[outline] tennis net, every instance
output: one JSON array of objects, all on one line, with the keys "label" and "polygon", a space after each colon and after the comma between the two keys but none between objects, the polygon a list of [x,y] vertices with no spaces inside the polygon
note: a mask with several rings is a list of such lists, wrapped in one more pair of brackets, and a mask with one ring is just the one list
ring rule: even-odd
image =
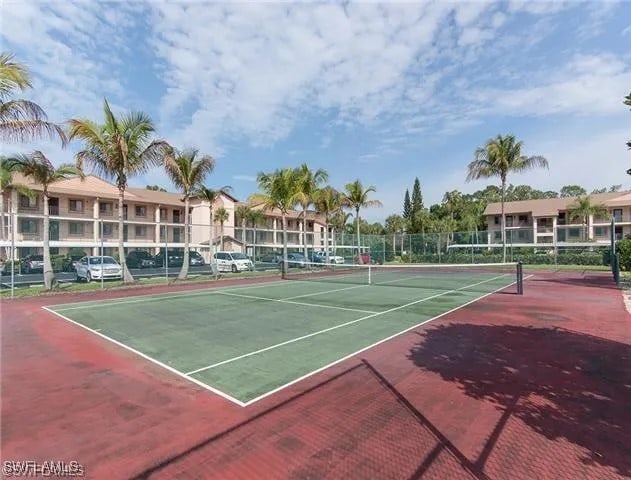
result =
[{"label": "tennis net", "polygon": [[420,264],[386,265],[331,264],[307,262],[303,265],[287,269],[286,276],[287,280],[312,281],[366,285],[439,289],[456,289],[486,284],[485,288],[491,283],[501,286],[515,285],[516,293],[523,294],[523,277],[521,264],[517,263],[457,264]]}]

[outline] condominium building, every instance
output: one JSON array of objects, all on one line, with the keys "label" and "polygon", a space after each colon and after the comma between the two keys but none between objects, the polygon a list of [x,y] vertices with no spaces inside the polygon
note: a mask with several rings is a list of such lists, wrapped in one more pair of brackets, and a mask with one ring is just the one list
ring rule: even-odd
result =
[{"label": "condominium building", "polygon": [[[631,192],[593,194],[589,196],[592,204],[604,206],[609,214],[596,218],[590,216],[585,220],[571,217],[570,211],[578,198],[569,197],[509,202],[505,203],[507,242],[517,245],[524,244],[554,244],[560,247],[564,244],[589,243],[607,244],[611,238],[611,218],[615,220],[614,235],[617,240],[631,234]],[[489,244],[501,244],[501,203],[490,203],[484,213],[487,223]]]},{"label": "condominium building", "polygon": [[[54,183],[49,188],[49,212],[50,218],[49,239],[52,253],[64,254],[74,247],[97,256],[101,250],[107,255],[115,254],[118,244],[118,190],[115,185],[93,175],[87,175],[84,179],[72,178]],[[128,188],[125,192],[123,212],[124,224],[124,245],[127,250],[145,250],[155,254],[161,247],[183,248],[185,219],[182,194],[149,190],[140,188]],[[240,225],[235,226],[235,208],[242,203],[228,193],[222,193],[213,206],[214,212],[223,207],[228,212],[228,219],[222,224],[210,225],[210,204],[193,198],[190,205],[190,246],[209,258],[211,250],[208,239],[214,238],[214,251],[221,244],[225,250],[241,251],[251,254],[254,248],[260,253],[282,248],[282,232],[280,211],[263,211],[260,205],[252,207],[262,211],[266,219],[256,225],[256,240],[253,225],[246,225],[245,239]],[[17,258],[30,254],[41,253],[44,235],[43,229],[44,213],[42,187],[16,174],[13,184],[25,185],[36,193],[31,196],[21,194],[17,188],[10,189],[3,194],[4,208],[0,245],[4,256],[14,244]],[[322,217],[308,211],[306,217],[299,212],[291,211],[288,216],[288,243],[290,248],[301,248],[306,234],[307,244],[312,248],[320,249],[324,242],[325,223]]]}]

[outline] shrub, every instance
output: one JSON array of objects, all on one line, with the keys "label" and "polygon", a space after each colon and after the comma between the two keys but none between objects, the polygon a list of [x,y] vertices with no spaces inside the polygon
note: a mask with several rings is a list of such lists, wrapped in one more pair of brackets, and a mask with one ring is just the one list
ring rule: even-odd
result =
[{"label": "shrub", "polygon": [[616,245],[616,248],[618,255],[620,269],[626,271],[631,271],[631,239],[625,237],[625,239],[618,241]]}]

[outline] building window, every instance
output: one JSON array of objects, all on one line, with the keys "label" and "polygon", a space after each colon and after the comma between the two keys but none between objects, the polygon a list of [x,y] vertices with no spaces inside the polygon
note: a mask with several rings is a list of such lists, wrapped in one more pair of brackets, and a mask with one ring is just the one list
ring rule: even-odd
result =
[{"label": "building window", "polygon": [[528,216],[526,215],[519,215],[519,222],[522,223],[527,223],[528,219]]},{"label": "building window", "polygon": [[69,235],[83,235],[84,231],[84,224],[81,222],[71,222],[68,224],[69,228]]},{"label": "building window", "polygon": [[146,226],[142,225],[136,225],[135,228],[135,236],[138,237],[145,237],[147,232],[147,230]]},{"label": "building window", "polygon": [[37,196],[31,197],[24,195],[20,194],[19,197],[19,206],[22,208],[37,208],[38,200]]},{"label": "building window", "polygon": [[508,227],[512,227],[513,225],[513,217],[511,216],[507,216],[506,219],[506,226]]},{"label": "building window", "polygon": [[568,236],[571,237],[576,237],[580,236],[580,229],[578,228],[570,228],[568,231]]},{"label": "building window", "polygon": [[147,211],[146,206],[136,206],[135,209],[135,216],[138,217],[146,217],[147,213]]},{"label": "building window", "polygon": [[84,210],[84,201],[79,199],[70,199],[69,202],[69,211],[74,212],[82,213]]},{"label": "building window", "polygon": [[168,222],[168,210],[164,208],[160,208],[160,221],[163,222]]},{"label": "building window", "polygon": [[36,234],[38,231],[38,224],[37,220],[31,219],[20,219],[19,228],[19,233],[32,234]]},{"label": "building window", "polygon": [[113,224],[111,223],[103,223],[102,226],[102,231],[104,236],[111,236],[113,233]]},{"label": "building window", "polygon": [[113,203],[108,203],[100,202],[99,205],[99,211],[101,215],[110,216],[112,215],[113,211]]},{"label": "building window", "polygon": [[178,210],[174,210],[173,213],[173,223],[181,223],[180,219],[181,217],[181,212]]},{"label": "building window", "polygon": [[497,241],[501,241],[501,231],[495,231],[494,234],[494,240]]},{"label": "building window", "polygon": [[519,230],[518,233],[518,238],[519,240],[523,240],[527,239],[527,235],[528,233],[527,231]]},{"label": "building window", "polygon": [[614,209],[613,212],[614,221],[617,222],[622,222],[622,209]]},{"label": "building window", "polygon": [[313,229],[314,223],[313,221],[308,221],[307,224],[307,228],[312,229]]},{"label": "building window", "polygon": [[607,227],[594,227],[594,235],[597,237],[603,237],[607,235]]},{"label": "building window", "polygon": [[496,215],[495,217],[494,215],[494,223],[495,225],[499,225],[500,223],[500,216]]},{"label": "building window", "polygon": [[320,227],[320,234],[324,234],[324,227]]}]

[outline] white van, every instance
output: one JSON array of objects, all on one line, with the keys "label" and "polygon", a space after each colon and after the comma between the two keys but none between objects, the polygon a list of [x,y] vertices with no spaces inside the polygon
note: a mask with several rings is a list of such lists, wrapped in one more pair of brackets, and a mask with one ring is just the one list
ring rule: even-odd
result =
[{"label": "white van", "polygon": [[253,265],[249,258],[245,254],[238,252],[233,252],[221,251],[215,253],[213,256],[213,263],[216,264],[219,272],[231,272],[235,273],[243,271],[253,271]]}]

